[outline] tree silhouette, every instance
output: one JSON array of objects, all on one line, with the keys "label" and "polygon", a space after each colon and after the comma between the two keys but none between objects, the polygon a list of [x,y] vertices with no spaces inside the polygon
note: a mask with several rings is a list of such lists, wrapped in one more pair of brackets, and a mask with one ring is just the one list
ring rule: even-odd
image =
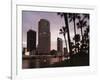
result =
[{"label": "tree silhouette", "polygon": [[85,50],[86,53],[89,53],[89,28],[88,26],[84,32],[83,39],[84,41],[83,46]]},{"label": "tree silhouette", "polygon": [[77,53],[78,51],[79,53],[79,48],[80,42],[79,44],[80,40],[80,34],[76,34],[73,39],[74,40],[76,41],[75,48],[76,49],[78,49]]},{"label": "tree silhouette", "polygon": [[60,34],[63,34],[65,40],[66,50],[67,48],[67,44],[66,35],[67,31],[66,27],[62,27],[60,30]]},{"label": "tree silhouette", "polygon": [[53,50],[50,51],[50,54],[53,55],[57,55],[57,51],[53,49]]},{"label": "tree silhouette", "polygon": [[77,24],[77,28],[81,30],[81,35],[83,41],[83,27],[86,27],[87,25],[87,21],[84,19],[89,19],[89,14],[83,14],[83,17],[82,16],[82,15],[81,15],[77,17],[79,21]]},{"label": "tree silhouette", "polygon": [[[65,35],[67,30],[68,43],[70,56],[71,59],[72,53],[71,43],[70,36],[69,28],[68,21],[68,13],[58,13],[58,15],[61,15],[59,16],[64,17],[65,25],[65,27],[61,27],[63,28],[59,30],[61,31],[65,30]],[[64,33],[63,34],[64,36]],[[65,36],[65,38],[66,38],[66,37]],[[67,48],[67,47],[66,46],[66,48]]]},{"label": "tree silhouette", "polygon": [[[69,22],[73,22],[74,24],[74,36],[76,36],[76,19],[78,18],[79,14],[77,13],[68,13]],[[75,46],[76,44],[76,39],[75,41]],[[76,48],[75,49],[76,51]]]},{"label": "tree silhouette", "polygon": [[[88,37],[89,29],[89,24],[87,25],[88,20],[89,22],[89,14],[83,14],[78,17],[79,22],[77,23],[77,27],[80,28],[81,32],[81,38],[82,36],[81,43],[81,50],[82,52],[87,50],[85,49],[88,47],[89,48],[88,44],[90,43],[85,43],[89,41],[89,35]],[[83,34],[83,28],[86,27],[87,27],[85,31],[84,32]]]}]

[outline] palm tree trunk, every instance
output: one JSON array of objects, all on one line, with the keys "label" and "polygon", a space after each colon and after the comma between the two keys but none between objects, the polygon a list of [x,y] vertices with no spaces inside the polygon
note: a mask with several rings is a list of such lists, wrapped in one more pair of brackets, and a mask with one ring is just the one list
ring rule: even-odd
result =
[{"label": "palm tree trunk", "polygon": [[76,36],[76,30],[75,19],[74,22],[74,33]]},{"label": "palm tree trunk", "polygon": [[64,12],[64,17],[65,23],[67,30],[68,42],[69,47],[70,59],[72,56],[72,51],[71,44],[69,43],[71,43],[69,30],[68,19],[67,15],[69,14],[65,13]]},{"label": "palm tree trunk", "polygon": [[82,41],[83,39],[83,31],[82,33],[83,29],[82,31],[82,25],[81,28],[80,27],[81,31]]},{"label": "palm tree trunk", "polygon": [[[83,27],[81,23],[80,27],[81,31],[81,36],[83,41],[83,33],[82,30],[83,32],[82,27]],[[80,19],[79,22],[81,22]]]},{"label": "palm tree trunk", "polygon": [[[74,24],[74,34],[76,37],[76,28],[75,23],[75,19],[73,20]],[[76,45],[76,38],[75,40],[75,47]],[[75,53],[76,51],[76,46],[75,48]]]},{"label": "palm tree trunk", "polygon": [[66,47],[66,52],[67,50],[67,44],[66,35],[64,34],[65,43]]}]

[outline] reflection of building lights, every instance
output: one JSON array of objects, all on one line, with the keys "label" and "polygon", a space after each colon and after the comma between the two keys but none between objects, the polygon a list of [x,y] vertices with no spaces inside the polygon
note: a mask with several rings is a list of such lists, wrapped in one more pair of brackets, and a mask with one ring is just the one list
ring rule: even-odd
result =
[{"label": "reflection of building lights", "polygon": [[27,52],[27,48],[25,48],[25,54]]},{"label": "reflection of building lights", "polygon": [[25,55],[29,55],[29,52],[25,52]]}]

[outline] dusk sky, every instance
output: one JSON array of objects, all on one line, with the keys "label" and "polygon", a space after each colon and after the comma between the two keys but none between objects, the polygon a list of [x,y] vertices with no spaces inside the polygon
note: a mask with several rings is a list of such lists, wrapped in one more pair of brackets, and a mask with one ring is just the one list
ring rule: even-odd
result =
[{"label": "dusk sky", "polygon": [[[35,30],[37,32],[37,36],[38,34],[37,30],[38,32],[38,23],[40,20],[41,19],[47,19],[50,23],[51,38],[51,51],[53,49],[57,49],[57,37],[59,37],[63,39],[63,46],[65,46],[64,39],[63,35],[61,34],[59,34],[59,29],[63,26],[65,26],[64,20],[63,16],[61,19],[61,16],[57,15],[57,12],[41,12],[37,11],[39,12],[35,11],[22,11],[22,38],[23,40],[22,41],[23,47],[26,47],[27,43],[27,31],[30,29]],[[73,23],[72,21],[69,25],[70,29],[70,34],[72,40],[73,35],[74,36]],[[80,31],[81,30],[77,29],[77,33],[80,33]],[[38,43],[38,38],[37,40],[37,45]],[[66,36],[67,38],[67,35]]]}]

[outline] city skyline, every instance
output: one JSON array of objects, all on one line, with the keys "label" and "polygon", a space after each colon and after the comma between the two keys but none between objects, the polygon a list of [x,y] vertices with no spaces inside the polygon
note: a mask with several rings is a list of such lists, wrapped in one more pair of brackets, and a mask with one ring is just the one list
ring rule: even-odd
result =
[{"label": "city skyline", "polygon": [[[50,23],[51,27],[50,25],[51,37],[51,51],[53,49],[57,50],[57,45],[56,47],[57,43],[56,37],[57,38],[58,37],[62,38],[63,42],[65,41],[64,40],[63,35],[60,35],[59,33],[59,29],[63,26],[65,26],[64,18],[62,17],[61,19],[61,16],[57,15],[57,12],[46,12],[32,11],[22,11],[22,46],[25,47],[26,47],[27,43],[27,35],[26,34],[29,29],[31,29],[37,32],[38,32],[38,23],[40,19],[47,19]],[[74,34],[73,23],[72,22],[68,25],[70,25],[69,30],[70,28],[70,32],[71,40],[73,36],[74,38]],[[37,40],[36,47],[38,44],[38,39],[36,36],[36,42]],[[77,29],[77,32],[80,33],[80,30]],[[63,43],[63,47],[65,47],[65,43],[64,43]]]},{"label": "city skyline", "polygon": [[[32,68],[37,68],[54,67],[58,67],[77,66],[89,66],[89,45],[90,41],[89,36],[90,28],[89,19],[90,21],[90,16],[89,14],[81,13],[67,13],[55,12],[51,12],[27,11],[22,11],[22,50],[23,48],[22,55],[22,67],[23,69]],[[24,47],[27,45],[27,48]]]},{"label": "city skyline", "polygon": [[[55,36],[59,36],[62,38],[63,38],[63,36],[59,34],[59,30],[62,25],[63,27],[64,22],[62,17],[61,19],[61,17],[57,15],[57,13],[52,12],[54,13],[46,12],[41,12],[27,11],[23,11],[22,14],[22,22],[23,32],[22,30],[23,37],[22,35],[23,39],[22,43],[25,48],[27,44],[26,41],[27,38],[26,33],[29,29],[36,30],[34,31],[38,32],[38,23],[40,20],[40,19],[44,18],[42,19],[47,19],[50,23],[51,27],[50,25],[51,37],[51,49],[56,49],[57,51],[57,45],[56,47],[57,43],[57,42]],[[37,40],[37,44],[35,45],[38,45],[38,38],[35,40]],[[58,25],[56,24],[59,23]],[[54,36],[52,35],[56,35]],[[58,20],[55,20],[56,19]],[[57,28],[58,27],[60,28]],[[37,34],[38,36],[38,33]]]}]

